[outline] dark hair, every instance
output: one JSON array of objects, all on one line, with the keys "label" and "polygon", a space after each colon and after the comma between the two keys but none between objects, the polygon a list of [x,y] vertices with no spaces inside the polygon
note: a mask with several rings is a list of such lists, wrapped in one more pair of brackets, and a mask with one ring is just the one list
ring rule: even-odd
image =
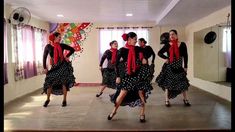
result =
[{"label": "dark hair", "polygon": [[122,36],[123,40],[126,41],[129,39],[127,38],[133,38],[137,36],[137,34],[133,32],[129,32],[128,34],[124,33]]},{"label": "dark hair", "polygon": [[114,40],[110,42],[110,46],[116,42],[118,41]]},{"label": "dark hair", "polygon": [[53,33],[55,37],[59,37],[57,36],[62,35],[58,32],[55,32]]},{"label": "dark hair", "polygon": [[174,32],[177,36],[177,31],[174,29],[172,29],[168,32]]},{"label": "dark hair", "polygon": [[160,44],[168,44],[169,42],[169,32],[165,32],[163,33],[162,33],[160,37],[160,42],[161,40]]},{"label": "dark hair", "polygon": [[140,38],[139,41],[144,42],[145,45],[147,42],[147,40],[146,42],[144,38]]}]

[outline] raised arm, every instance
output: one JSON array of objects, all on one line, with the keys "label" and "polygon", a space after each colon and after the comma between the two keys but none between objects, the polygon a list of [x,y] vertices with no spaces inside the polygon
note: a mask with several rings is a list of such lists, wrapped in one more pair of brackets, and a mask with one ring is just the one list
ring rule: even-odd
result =
[{"label": "raised arm", "polygon": [[164,59],[168,59],[169,57],[163,54],[169,50],[169,46],[171,45],[166,44],[159,50],[158,55],[158,56]]},{"label": "raised arm", "polygon": [[47,69],[46,64],[47,57],[49,52],[49,44],[45,46],[43,56],[43,68],[46,69]]},{"label": "raised arm", "polygon": [[152,55],[152,64],[154,64],[155,58],[156,54],[155,56],[155,53],[151,47],[150,47]]},{"label": "raised arm", "polygon": [[183,48],[182,46],[183,50],[182,48],[183,52],[184,64],[184,68],[188,68],[188,56],[187,47],[185,43],[183,42],[182,41],[183,46],[182,44]]},{"label": "raised arm", "polygon": [[122,48],[118,50],[117,55],[117,56],[116,60],[117,58],[115,68],[116,69],[116,73],[117,77],[120,77],[120,69],[119,68],[120,60],[122,56]]},{"label": "raised arm", "polygon": [[69,50],[69,52],[66,56],[68,59],[75,51],[75,49],[73,47],[69,46],[66,44],[61,44],[61,48],[67,50]]},{"label": "raised arm", "polygon": [[101,68],[103,64],[106,58],[107,58],[108,50],[106,50],[102,56],[101,60],[100,61],[100,66]]}]

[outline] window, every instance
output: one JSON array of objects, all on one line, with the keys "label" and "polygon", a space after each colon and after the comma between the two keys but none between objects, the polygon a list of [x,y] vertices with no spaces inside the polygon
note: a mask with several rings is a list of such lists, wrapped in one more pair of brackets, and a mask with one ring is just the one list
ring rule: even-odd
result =
[{"label": "window", "polygon": [[42,63],[43,49],[46,42],[47,35],[46,31],[41,30],[28,25],[24,26],[26,27],[20,28],[16,27],[12,28],[12,43],[13,51],[12,55],[13,59],[12,59],[16,66],[15,67],[15,80],[19,80],[29,78],[37,75],[42,73]]},{"label": "window", "polygon": [[223,31],[223,49],[222,49],[225,54],[226,62],[226,67],[231,68],[231,28],[224,28]]},{"label": "window", "polygon": [[224,28],[223,31],[223,52],[229,52],[230,51],[231,53],[231,29],[229,28]]},{"label": "window", "polygon": [[[120,48],[124,46],[125,44],[125,40],[124,42],[121,36],[125,33],[134,32],[136,33],[138,38],[136,39],[143,38],[148,42],[149,38],[148,31],[147,29],[125,29],[127,30],[121,29],[111,29],[113,30],[107,29],[101,29],[100,32],[100,55],[101,55],[108,49],[110,49],[110,47],[109,43],[114,40],[116,40],[118,43],[118,48]],[[148,46],[148,43],[147,44]]]}]

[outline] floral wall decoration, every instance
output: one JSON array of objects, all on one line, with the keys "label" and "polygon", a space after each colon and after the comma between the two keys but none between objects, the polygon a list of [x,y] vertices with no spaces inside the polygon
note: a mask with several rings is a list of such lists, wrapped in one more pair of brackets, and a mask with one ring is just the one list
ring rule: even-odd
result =
[{"label": "floral wall decoration", "polygon": [[[87,23],[50,23],[50,33],[57,32],[61,33],[62,37],[62,43],[66,44],[74,48],[75,49],[75,53],[71,56],[71,60],[74,60],[81,56],[79,54],[83,52],[83,44],[87,37],[89,32],[90,32],[93,25],[94,24],[90,23],[86,22]],[[65,51],[65,56],[68,52],[69,51]]]}]

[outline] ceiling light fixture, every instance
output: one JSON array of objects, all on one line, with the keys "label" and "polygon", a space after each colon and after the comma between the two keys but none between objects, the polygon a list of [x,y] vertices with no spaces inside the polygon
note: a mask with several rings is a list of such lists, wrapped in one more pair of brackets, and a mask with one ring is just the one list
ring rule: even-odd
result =
[{"label": "ceiling light fixture", "polygon": [[58,14],[57,17],[65,17],[61,14]]},{"label": "ceiling light fixture", "polygon": [[133,16],[133,14],[131,13],[127,13],[126,16]]}]

